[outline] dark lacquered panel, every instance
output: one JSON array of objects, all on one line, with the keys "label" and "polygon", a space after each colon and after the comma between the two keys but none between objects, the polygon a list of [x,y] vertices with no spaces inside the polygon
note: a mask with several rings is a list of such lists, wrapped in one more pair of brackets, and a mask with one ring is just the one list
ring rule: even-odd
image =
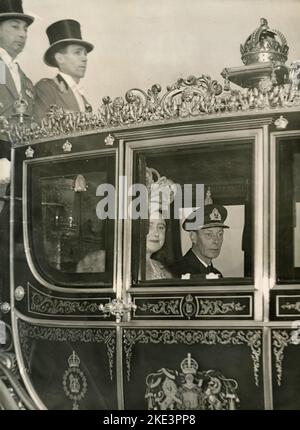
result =
[{"label": "dark lacquered panel", "polygon": [[180,293],[168,295],[157,294],[141,296],[133,296],[134,303],[137,307],[133,314],[133,319],[180,319],[197,320],[214,319],[218,320],[239,319],[253,319],[253,294],[231,294],[227,293],[219,294],[188,294]]},{"label": "dark lacquered panel", "polygon": [[43,327],[19,321],[18,327],[24,364],[27,368],[28,376],[37,394],[48,409],[78,409],[82,410],[93,409],[117,409],[116,366],[116,335],[114,329],[100,328]]},{"label": "dark lacquered panel", "polygon": [[299,290],[285,290],[284,289],[280,290],[270,291],[270,320],[280,320],[285,321],[292,320],[296,320],[300,319],[300,297]]},{"label": "dark lacquered panel", "polygon": [[139,329],[125,329],[123,335],[123,358],[125,409],[180,409],[188,410],[193,409],[213,410],[230,409],[264,409],[262,370],[262,331],[258,329],[245,329],[241,330],[233,329],[151,329],[141,328]]},{"label": "dark lacquered panel", "polygon": [[299,365],[300,357],[300,323],[295,321],[296,322],[291,323],[291,329],[272,329],[272,369],[273,375],[272,379],[273,385],[273,401],[274,409],[293,409],[300,410],[300,399],[299,395],[300,385],[300,369]]},{"label": "dark lacquered panel", "polygon": [[278,138],[277,147],[277,168],[276,177],[278,178],[277,189],[277,227],[276,231],[277,251],[276,257],[277,277],[277,282],[281,284],[298,284],[300,279],[300,248],[299,244],[300,232],[300,141],[299,136],[291,137]]}]

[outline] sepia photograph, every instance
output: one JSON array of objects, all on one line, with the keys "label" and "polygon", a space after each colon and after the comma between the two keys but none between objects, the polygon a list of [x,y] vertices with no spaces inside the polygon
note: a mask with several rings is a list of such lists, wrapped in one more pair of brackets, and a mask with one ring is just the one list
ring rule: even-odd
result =
[{"label": "sepia photograph", "polygon": [[299,0],[86,0],[0,0],[0,410],[88,410],[109,412],[102,424],[137,424],[137,419],[119,421],[117,411],[177,412],[188,411],[189,424],[196,424],[196,411],[300,410],[300,83]]}]

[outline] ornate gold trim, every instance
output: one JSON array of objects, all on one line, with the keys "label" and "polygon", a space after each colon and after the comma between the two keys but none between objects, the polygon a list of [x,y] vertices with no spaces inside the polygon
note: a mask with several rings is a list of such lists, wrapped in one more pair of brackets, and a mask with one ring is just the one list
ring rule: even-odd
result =
[{"label": "ornate gold trim", "polygon": [[[198,300],[200,307],[199,315],[203,316],[204,315],[211,315],[213,316],[217,314],[221,314],[224,315],[230,312],[239,312],[243,311],[246,307],[246,305],[243,305],[239,302],[233,302],[235,301],[225,303],[223,300],[214,300],[202,299],[198,298]],[[223,298],[226,299],[226,297]]]},{"label": "ornate gold trim", "polygon": [[116,341],[116,333],[114,329],[95,329],[91,328],[87,329],[54,327],[44,327],[30,324],[20,320],[18,322],[18,329],[22,352],[27,369],[28,370],[30,351],[29,339],[33,339],[46,340],[56,342],[72,342],[95,343],[104,343],[107,349],[109,375],[112,381],[113,379],[113,370],[115,363]]},{"label": "ornate gold trim", "polygon": [[28,308],[29,312],[36,314],[47,316],[49,315],[73,317],[84,317],[89,316],[101,318],[101,314],[99,311],[99,305],[105,303],[112,301],[109,297],[93,298],[88,297],[81,299],[77,297],[76,298],[68,297],[69,298],[58,297],[40,292],[28,282]]},{"label": "ornate gold trim", "polygon": [[134,88],[126,92],[125,97],[117,97],[113,100],[109,97],[104,97],[97,113],[88,112],[84,113],[65,112],[53,105],[46,116],[39,125],[31,121],[19,121],[15,119],[0,118],[0,132],[7,136],[13,145],[28,144],[39,139],[60,138],[79,133],[85,134],[92,131],[97,132],[113,127],[137,126],[143,124],[148,125],[171,120],[200,118],[214,114],[220,114],[238,112],[260,112],[268,109],[285,108],[292,108],[300,105],[300,91],[291,83],[279,86],[274,85],[269,88],[236,90],[228,89],[224,91],[220,84],[207,75],[203,75],[199,77],[190,76],[186,79],[180,78],[173,84],[167,87],[167,91],[161,96],[161,85],[155,84],[146,91]]},{"label": "ornate gold trim", "polygon": [[287,302],[287,303],[280,306],[281,309],[294,310],[298,312],[299,314],[300,312],[300,302],[298,301],[299,302],[291,303]]},{"label": "ornate gold trim", "polygon": [[180,305],[181,299],[171,299],[169,300],[160,300],[156,303],[144,303],[141,305],[137,305],[137,309],[138,309],[143,312],[147,312],[148,311],[156,315],[161,315],[161,314],[169,316],[169,315],[173,316],[178,315],[178,316],[182,316],[179,309]]},{"label": "ornate gold trim", "polygon": [[284,349],[290,345],[295,343],[292,337],[287,330],[272,330],[272,339],[273,353],[275,357],[276,378],[278,386],[281,386],[283,374]]},{"label": "ornate gold trim", "polygon": [[[216,317],[252,317],[252,296],[216,296],[195,296],[191,294],[179,296],[156,296],[134,297],[134,302],[137,306],[137,310],[140,311],[138,315],[134,314],[135,318],[142,318],[160,316],[164,318],[193,318]],[[247,304],[242,304],[238,299],[244,299],[248,300]],[[248,313],[239,314],[238,312],[244,311],[244,309],[249,309]]]},{"label": "ornate gold trim", "polygon": [[126,366],[127,370],[127,380],[130,381],[131,371],[131,362],[133,347],[138,343],[147,344],[151,343],[156,344],[160,343],[169,345],[182,343],[188,345],[196,344],[215,345],[219,344],[226,345],[240,345],[245,344],[250,348],[253,365],[254,378],[256,386],[259,386],[259,374],[262,351],[262,334],[261,330],[213,330],[183,329],[179,330],[161,329],[153,330],[155,329],[124,329],[123,340]]}]

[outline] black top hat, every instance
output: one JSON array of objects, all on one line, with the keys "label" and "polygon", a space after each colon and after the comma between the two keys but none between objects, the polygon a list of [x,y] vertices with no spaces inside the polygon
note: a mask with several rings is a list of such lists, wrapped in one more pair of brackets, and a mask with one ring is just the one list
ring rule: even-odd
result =
[{"label": "black top hat", "polygon": [[[182,226],[184,230],[189,231],[193,231],[215,227],[228,228],[230,227],[224,224],[225,219],[226,221],[227,216],[227,212],[226,208],[221,205],[212,204],[204,205],[204,220],[201,220],[201,209],[198,209],[192,212],[184,221]],[[191,223],[196,223],[194,227],[188,225]]]},{"label": "black top hat", "polygon": [[44,62],[48,65],[52,67],[57,67],[54,57],[54,55],[60,47],[72,44],[78,44],[84,46],[87,50],[87,52],[91,52],[94,47],[91,43],[82,40],[80,23],[74,20],[62,20],[56,22],[49,26],[46,30],[50,45],[44,56]]},{"label": "black top hat", "polygon": [[23,0],[0,0],[0,22],[5,20],[14,19],[19,19],[25,21],[29,26],[34,21],[34,17],[24,14],[23,10],[22,1]]}]

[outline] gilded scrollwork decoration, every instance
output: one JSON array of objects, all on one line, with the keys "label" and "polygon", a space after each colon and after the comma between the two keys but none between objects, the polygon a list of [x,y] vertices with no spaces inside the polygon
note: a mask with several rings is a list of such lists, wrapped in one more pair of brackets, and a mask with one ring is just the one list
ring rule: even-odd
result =
[{"label": "gilded scrollwork decoration", "polygon": [[296,312],[300,313],[300,302],[298,301],[294,303],[289,303],[288,301],[287,303],[280,305],[281,309],[291,310],[295,310]]},{"label": "gilded scrollwork decoration", "polygon": [[163,300],[159,300],[156,302],[152,302],[148,301],[139,305],[137,305],[137,310],[140,312],[147,313],[151,313],[156,315],[160,315],[173,316],[180,315],[180,307],[181,299],[165,299]]},{"label": "gilded scrollwork decoration", "polygon": [[166,345],[177,344],[191,345],[195,344],[210,345],[245,345],[249,347],[253,365],[253,373],[256,386],[259,386],[259,374],[261,362],[262,350],[262,334],[260,330],[196,330],[180,329],[176,330],[164,329],[139,329],[141,330],[126,329],[123,336],[124,344],[125,360],[127,372],[127,380],[130,381],[131,375],[131,362],[134,346],[137,344],[162,344]]},{"label": "gilded scrollwork decoration", "polygon": [[33,142],[47,138],[60,137],[89,132],[93,131],[98,132],[115,127],[132,126],[183,119],[199,118],[213,114],[222,114],[236,112],[259,111],[282,108],[293,108],[300,105],[300,92],[291,80],[283,85],[272,84],[265,87],[237,89],[223,89],[219,83],[205,74],[199,77],[191,76],[185,79],[181,78],[167,88],[167,92],[161,94],[161,85],[155,84],[146,91],[139,89],[132,89],[126,92],[125,97],[117,97],[113,99],[107,96],[102,99],[102,103],[96,112],[66,112],[55,105],[51,106],[46,117],[38,124],[32,120],[20,123],[0,116],[0,133],[6,135],[13,145],[29,145]]},{"label": "gilded scrollwork decoration", "polygon": [[48,297],[44,295],[37,292],[33,292],[30,297],[30,311],[36,313],[46,315],[60,315],[97,314],[98,316],[99,312],[98,309],[99,303],[95,303],[91,301],[85,300],[80,301],[78,300],[72,300],[60,299]]},{"label": "gilded scrollwork decoration", "polygon": [[283,371],[284,351],[288,346],[293,345],[300,345],[300,333],[299,326],[295,320],[295,330],[272,330],[272,340],[273,352],[275,359],[275,364],[277,385],[281,386],[283,378]]},{"label": "gilded scrollwork decoration", "polygon": [[35,325],[19,320],[18,325],[20,342],[25,364],[29,373],[30,371],[29,366],[29,362],[31,350],[31,340],[42,340],[54,342],[68,342],[73,343],[77,342],[103,344],[106,346],[108,361],[108,369],[111,380],[113,380],[115,362],[116,342],[116,333],[114,329],[100,328],[102,329],[86,328],[48,327]]},{"label": "gilded scrollwork decoration", "polygon": [[[210,297],[203,297],[195,296],[191,294],[168,297],[160,297],[134,298],[134,302],[137,306],[137,312],[138,316],[146,316],[150,317],[154,316],[169,317],[177,317],[190,319],[194,318],[231,316],[250,316],[250,303],[251,297],[242,297],[245,301],[244,303],[239,301],[239,297],[223,298],[218,297],[214,298]],[[246,314],[247,310],[249,314]]]},{"label": "gilded scrollwork decoration", "polygon": [[[127,91],[124,96],[119,96],[113,99],[108,96],[103,97],[101,105],[93,112],[91,108],[84,112],[66,112],[54,105],[50,106],[49,110],[45,118],[38,125],[26,112],[26,105],[19,100],[15,106],[15,114],[8,118],[0,116],[0,132],[8,137],[13,145],[29,144],[36,140],[92,131],[98,131],[115,127],[133,126],[155,122],[162,122],[190,118],[197,118],[213,114],[220,114],[236,112],[259,111],[271,109],[296,107],[300,105],[299,76],[299,66],[298,61],[292,63],[290,67],[285,65],[289,49],[285,36],[278,30],[270,29],[266,19],[261,17],[260,24],[241,46],[241,56],[244,66],[236,68],[224,68],[221,74],[225,81],[224,87],[204,73],[198,77],[192,75],[185,78],[180,78],[163,92],[161,85],[157,83],[147,90],[133,88]],[[230,89],[230,81],[239,84],[245,89]]]},{"label": "gilded scrollwork decoration", "polygon": [[32,285],[28,282],[27,286],[28,296],[28,303],[29,311],[33,313],[46,316],[49,315],[70,316],[96,316],[98,317],[102,315],[99,312],[99,304],[109,302],[111,298],[91,299],[85,299],[56,297],[52,295],[46,294],[39,291]]},{"label": "gilded scrollwork decoration", "polygon": [[218,315],[222,314],[222,315],[233,312],[239,312],[243,311],[246,307],[246,305],[242,305],[241,303],[232,301],[233,302],[225,302],[221,300],[198,299],[200,307],[200,311],[199,314],[202,315]]}]

